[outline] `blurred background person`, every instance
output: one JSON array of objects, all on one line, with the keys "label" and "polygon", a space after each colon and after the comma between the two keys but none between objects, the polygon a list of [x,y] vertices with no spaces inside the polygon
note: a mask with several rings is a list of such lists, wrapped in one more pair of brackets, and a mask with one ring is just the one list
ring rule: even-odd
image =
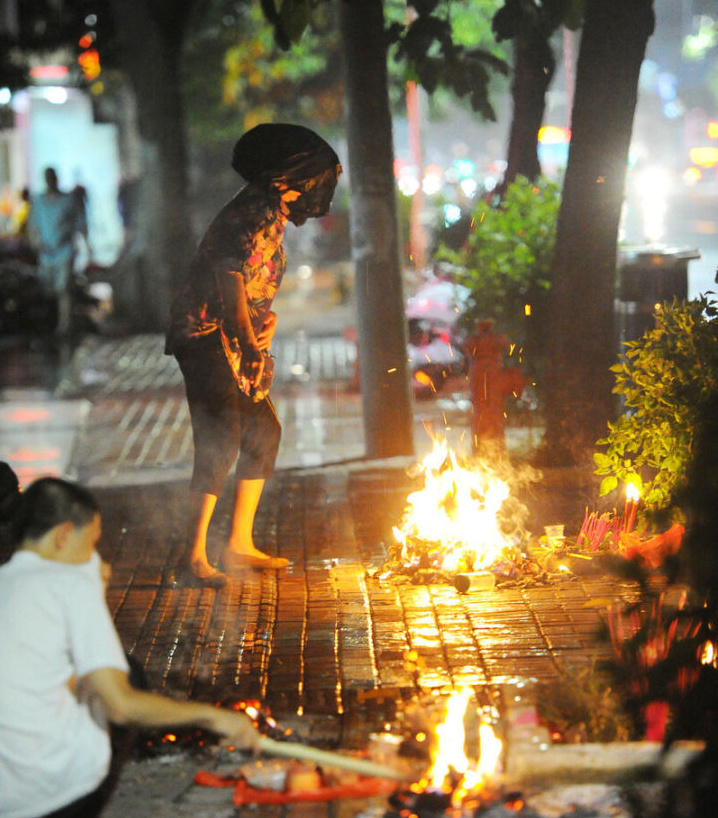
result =
[{"label": "blurred background person", "polygon": [[48,167],[44,172],[46,191],[31,198],[28,220],[29,237],[38,254],[38,276],[49,292],[53,293],[57,300],[57,315],[56,334],[63,338],[68,335],[71,327],[73,274],[77,249],[77,239],[79,234],[87,243],[88,235],[84,203],[76,193],[64,193],[59,188],[57,175],[54,168]]}]

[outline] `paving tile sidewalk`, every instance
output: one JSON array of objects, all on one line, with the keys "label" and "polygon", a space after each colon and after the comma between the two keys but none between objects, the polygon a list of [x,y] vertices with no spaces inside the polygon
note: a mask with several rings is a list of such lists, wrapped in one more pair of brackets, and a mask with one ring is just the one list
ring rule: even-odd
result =
[{"label": "paving tile sidewalk", "polygon": [[[103,509],[103,548],[114,569],[108,599],[126,650],[143,668],[151,688],[176,696],[224,703],[259,697],[281,723],[314,744],[364,749],[369,735],[394,717],[396,702],[469,684],[489,700],[498,701],[509,685],[551,681],[564,671],[584,669],[607,649],[595,640],[604,601],[631,597],[633,588],[599,575],[555,577],[547,584],[521,584],[461,595],[452,585],[402,585],[374,578],[413,485],[405,460],[363,461],[360,400],[349,388],[353,364],[350,350],[337,338],[306,344],[303,360],[288,364],[278,382],[276,402],[286,430],[276,476],[267,483],[256,522],[256,540],[270,553],[288,557],[291,567],[281,572],[251,572],[219,591],[169,582],[180,549],[191,460],[191,437],[179,373],[161,352],[155,336],[139,336],[131,339],[99,340],[82,349],[58,394],[90,400],[91,408],[74,451],[74,468],[80,479],[94,488]],[[229,791],[206,791],[191,785],[192,760],[170,756],[163,762],[126,764],[117,791],[106,812],[107,818],[174,815],[234,815]],[[530,500],[534,524],[556,521],[555,513],[582,515],[587,499],[580,487],[555,478],[540,485]],[[468,422],[459,405],[418,408],[417,435],[449,415],[455,434]],[[261,815],[357,815],[358,804],[262,810]],[[210,551],[217,555],[228,530],[230,510],[222,498],[210,536]],[[284,362],[301,350],[284,350]]]}]

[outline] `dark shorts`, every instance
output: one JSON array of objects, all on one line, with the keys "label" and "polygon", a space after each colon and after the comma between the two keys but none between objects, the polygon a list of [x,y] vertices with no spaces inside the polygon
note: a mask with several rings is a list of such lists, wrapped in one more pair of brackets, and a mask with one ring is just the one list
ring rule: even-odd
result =
[{"label": "dark shorts", "polygon": [[95,818],[99,815],[106,803],[108,797],[107,788],[107,782],[104,782],[98,789],[59,809],[41,817],[44,818]]},{"label": "dark shorts", "polygon": [[237,480],[270,478],[273,474],[281,436],[281,425],[269,398],[255,402],[240,391],[222,349],[218,332],[208,336],[190,340],[175,352],[183,375],[193,430],[194,448],[194,467],[190,486],[192,490],[217,496],[221,494],[229,471],[236,459],[235,476]]}]

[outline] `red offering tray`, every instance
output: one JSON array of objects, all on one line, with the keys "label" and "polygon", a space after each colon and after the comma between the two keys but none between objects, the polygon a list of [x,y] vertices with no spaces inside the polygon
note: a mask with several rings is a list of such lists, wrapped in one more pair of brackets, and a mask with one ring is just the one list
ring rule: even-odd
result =
[{"label": "red offering tray", "polygon": [[313,790],[280,792],[269,789],[257,789],[250,786],[244,778],[230,775],[223,775],[205,771],[199,771],[194,778],[195,783],[201,786],[234,788],[233,799],[234,805],[260,804],[269,805],[280,805],[301,802],[322,802],[342,799],[359,798],[389,794],[397,788],[397,781],[375,778],[365,778],[350,784],[335,786],[328,786]]}]

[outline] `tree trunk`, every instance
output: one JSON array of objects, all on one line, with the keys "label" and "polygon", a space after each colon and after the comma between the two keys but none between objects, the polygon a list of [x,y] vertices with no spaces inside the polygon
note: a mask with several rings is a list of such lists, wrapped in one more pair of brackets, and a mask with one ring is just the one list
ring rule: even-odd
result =
[{"label": "tree trunk", "polygon": [[538,155],[538,132],[542,124],[545,110],[545,97],[555,71],[555,59],[549,43],[540,33],[534,31],[531,35],[518,37],[514,40],[515,60],[512,88],[513,110],[507,158],[507,168],[502,187],[504,191],[516,178],[518,174],[534,181],[542,172]]},{"label": "tree trunk", "polygon": [[185,31],[192,5],[191,0],[180,0],[170,3],[147,0],[111,0],[114,20],[123,50],[123,60],[136,97],[144,168],[139,183],[136,242],[128,255],[129,262],[123,274],[135,277],[133,323],[136,329],[164,330],[173,291],[186,269],[187,261],[195,247],[189,213],[186,140],[180,69]]},{"label": "tree trunk", "polygon": [[618,359],[613,319],[616,282],[617,235],[641,64],[654,25],[653,0],[588,0],[577,69],[571,143],[558,224],[548,308],[548,351],[546,393],[547,430],[543,451],[545,462],[578,464],[591,454],[597,440],[607,432],[606,423],[616,415],[612,394],[613,378],[609,368]]},{"label": "tree trunk", "polygon": [[340,22],[346,62],[346,101],[348,112],[349,179],[351,190],[351,232],[358,312],[360,379],[363,401],[366,455],[372,458],[413,454],[412,414],[407,367],[407,345],[393,165],[392,127],[388,95],[383,6],[381,0],[342,0]]}]

